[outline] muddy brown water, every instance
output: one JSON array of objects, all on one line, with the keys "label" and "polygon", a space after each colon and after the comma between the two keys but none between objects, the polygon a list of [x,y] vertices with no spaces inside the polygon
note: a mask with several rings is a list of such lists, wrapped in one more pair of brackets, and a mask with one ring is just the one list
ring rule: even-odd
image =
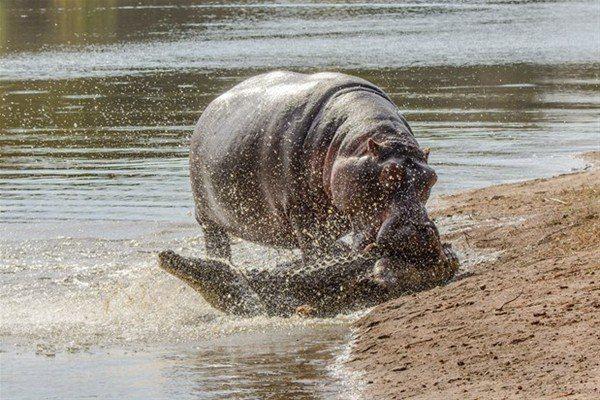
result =
[{"label": "muddy brown water", "polygon": [[[156,268],[155,253],[168,247],[185,254],[202,254],[201,234],[193,222],[187,168],[188,141],[196,119],[209,101],[242,79],[273,68],[306,71],[336,70],[364,77],[385,89],[408,118],[422,145],[432,147],[431,161],[440,175],[435,194],[559,173],[584,166],[573,154],[599,148],[600,12],[596,1],[481,2],[309,2],[95,1],[0,1],[0,276],[1,394],[3,398],[280,398],[347,398],[357,392],[356,382],[340,367],[354,314],[326,320],[261,318],[242,320],[217,314],[184,285]],[[235,257],[238,264],[271,266],[291,253],[235,242]]]}]

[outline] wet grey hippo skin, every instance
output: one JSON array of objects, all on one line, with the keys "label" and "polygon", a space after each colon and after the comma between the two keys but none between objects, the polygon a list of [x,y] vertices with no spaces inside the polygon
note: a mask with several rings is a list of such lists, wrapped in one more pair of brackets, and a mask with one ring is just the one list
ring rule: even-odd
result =
[{"label": "wet grey hippo skin", "polygon": [[410,127],[396,106],[380,88],[362,79],[339,73],[305,74],[277,71],[246,79],[211,102],[200,117],[191,140],[190,171],[196,218],[203,228],[208,257],[230,259],[230,236],[269,246],[300,249],[306,259],[328,253],[342,236],[351,233],[355,251],[367,249],[374,244],[390,253],[441,254],[441,245],[437,229],[428,216],[425,205],[437,175],[427,163],[428,151],[420,149]]},{"label": "wet grey hippo skin", "polygon": [[166,251],[159,254],[159,267],[181,279],[202,295],[209,304],[225,313],[248,317],[260,315],[279,316],[288,316],[298,313],[307,316],[325,317],[369,307],[413,291],[426,289],[447,282],[458,269],[458,260],[449,245],[445,244],[443,252],[447,256],[432,263],[412,263],[407,260],[394,260],[393,267],[378,264],[377,257],[362,255],[324,259],[308,265],[302,260],[278,265],[275,269],[242,271],[224,260],[188,258]]}]

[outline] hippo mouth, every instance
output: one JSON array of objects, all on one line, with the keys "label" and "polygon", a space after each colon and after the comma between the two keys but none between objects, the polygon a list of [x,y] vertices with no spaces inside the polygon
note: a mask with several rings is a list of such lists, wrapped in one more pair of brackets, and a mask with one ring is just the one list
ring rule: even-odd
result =
[{"label": "hippo mouth", "polygon": [[360,252],[366,257],[374,261],[370,280],[379,287],[381,291],[399,294],[409,288],[413,290],[425,289],[432,282],[444,282],[451,278],[458,269],[459,261],[450,244],[442,242],[437,230],[433,227],[430,234],[423,240],[403,241],[404,237],[401,231],[398,232],[399,237],[393,237],[391,243],[400,243],[400,245],[392,246],[389,242],[383,245],[377,240],[377,235],[371,235],[372,240],[365,240],[365,236],[357,236],[363,243],[354,243],[360,245]]},{"label": "hippo mouth", "polygon": [[393,260],[397,260],[415,265],[422,265],[424,266],[432,264],[445,257],[444,250],[444,245],[438,235],[431,235],[426,238],[407,241],[400,246],[383,243],[374,234],[368,239],[360,234],[355,236],[355,240],[353,244],[354,250],[372,258],[388,258]]},{"label": "hippo mouth", "polygon": [[440,236],[436,226],[429,218],[422,217],[419,222],[404,218],[390,217],[386,215],[381,221],[364,222],[360,221],[353,221],[354,228],[352,234],[352,247],[354,251],[365,254],[375,251],[379,252],[382,256],[396,257],[433,258],[440,256],[442,252],[442,245]]},{"label": "hippo mouth", "polygon": [[409,264],[423,269],[440,262],[446,262],[448,257],[448,256],[444,250],[447,245],[440,242],[439,250],[431,251],[423,251],[418,253],[402,251],[395,251],[382,248],[376,243],[374,242],[365,247],[365,249],[361,253],[370,259],[381,260],[385,260],[385,263],[398,264]]},{"label": "hippo mouth", "polygon": [[451,245],[447,243],[440,243],[441,253],[434,255],[430,254],[425,257],[418,257],[408,254],[391,254],[374,250],[370,254],[378,257],[373,268],[370,279],[382,290],[393,292],[424,289],[430,286],[432,282],[445,282],[452,278],[459,268],[459,261],[457,255],[452,249]]}]

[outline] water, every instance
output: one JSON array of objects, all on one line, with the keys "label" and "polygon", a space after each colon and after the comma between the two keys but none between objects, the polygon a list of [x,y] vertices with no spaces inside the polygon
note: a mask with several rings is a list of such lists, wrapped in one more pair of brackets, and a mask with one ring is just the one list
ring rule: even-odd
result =
[{"label": "water", "polygon": [[[353,387],[336,366],[353,315],[326,320],[261,318],[243,320],[224,316],[211,309],[191,290],[156,267],[156,252],[169,247],[185,254],[202,255],[202,236],[193,221],[187,171],[188,140],[195,121],[210,99],[247,77],[279,67],[303,71],[336,70],[364,77],[385,89],[407,116],[422,145],[432,147],[431,161],[440,175],[435,194],[565,172],[583,165],[572,154],[599,148],[600,67],[600,7],[597,2],[510,2],[316,3],[149,1],[5,1],[0,2],[0,281],[1,389],[3,398],[68,398],[78,396],[110,398],[228,398],[346,398]],[[237,264],[271,266],[289,254],[236,242],[234,256]],[[28,383],[35,377],[45,384],[32,388]]]},{"label": "water", "polygon": [[[232,334],[218,340],[206,340],[192,346],[151,347],[138,351],[129,344],[127,350],[111,348],[97,351],[49,353],[47,348],[38,348],[37,354],[18,349],[2,356],[3,362],[10,366],[3,374],[3,394],[8,398],[88,398],[97,397],[111,399],[129,398],[152,399],[282,399],[349,398],[356,389],[352,382],[340,378],[335,368],[328,365],[339,349],[331,347],[344,333],[334,326],[327,329],[296,329],[282,332],[270,330],[268,334]],[[34,379],[37,384],[24,390]]]}]

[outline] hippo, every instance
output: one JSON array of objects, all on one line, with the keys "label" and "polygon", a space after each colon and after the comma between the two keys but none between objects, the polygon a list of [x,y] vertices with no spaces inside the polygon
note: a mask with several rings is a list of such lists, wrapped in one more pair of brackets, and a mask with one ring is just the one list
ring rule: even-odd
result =
[{"label": "hippo", "polygon": [[[381,256],[379,266],[387,265],[398,255],[434,259],[445,258],[438,230],[429,217],[425,205],[438,176],[428,163],[429,150],[420,148],[410,126],[388,95],[377,86],[361,78],[331,72],[308,74],[283,71],[276,71],[249,78],[218,97],[208,105],[198,121],[191,139],[190,176],[195,205],[195,218],[203,228],[207,257],[231,260],[230,239],[234,237],[267,246],[300,250],[304,261],[309,263],[347,246],[349,251],[369,253],[374,247]],[[339,240],[350,237],[350,247]]]},{"label": "hippo", "polygon": [[297,314],[306,317],[329,317],[370,307],[409,292],[425,289],[448,282],[457,270],[459,263],[449,244],[442,245],[445,258],[423,264],[421,259],[413,260],[402,257],[397,259],[385,258],[393,261],[394,267],[381,276],[381,270],[375,267],[381,261],[374,254],[350,253],[333,257],[325,257],[307,264],[301,259],[279,264],[273,269],[256,268],[243,270],[222,259],[203,259],[183,257],[171,251],[159,252],[159,266],[185,282],[200,294],[213,307],[225,313],[245,317],[252,317],[260,315],[287,317]]}]

